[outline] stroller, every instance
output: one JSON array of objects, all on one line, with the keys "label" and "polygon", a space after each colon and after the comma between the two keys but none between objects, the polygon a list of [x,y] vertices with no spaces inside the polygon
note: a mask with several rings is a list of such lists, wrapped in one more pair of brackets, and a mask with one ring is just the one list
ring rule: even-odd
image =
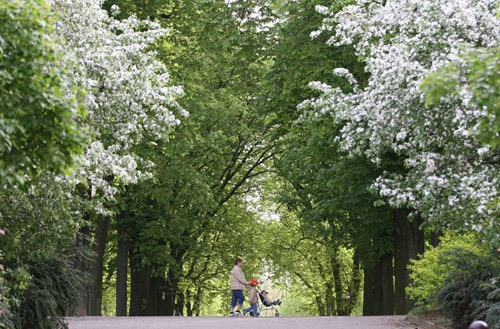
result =
[{"label": "stroller", "polygon": [[[279,317],[279,311],[276,304],[274,303],[270,303],[266,296],[263,294],[266,293],[267,295],[267,291],[263,290],[260,292],[257,290],[258,295],[261,302],[259,305],[259,314],[263,314],[263,312],[269,313],[268,312],[274,313],[274,317]],[[282,304],[281,303],[280,301],[278,305]]]}]

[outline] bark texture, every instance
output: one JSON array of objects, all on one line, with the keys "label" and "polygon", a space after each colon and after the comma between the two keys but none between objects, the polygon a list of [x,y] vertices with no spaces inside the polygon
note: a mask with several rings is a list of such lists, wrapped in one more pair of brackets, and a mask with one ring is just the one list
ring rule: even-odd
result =
[{"label": "bark texture", "polygon": [[89,291],[89,316],[102,316],[102,293],[104,258],[105,250],[107,242],[110,219],[108,216],[104,218],[98,218],[97,225],[94,236],[94,242],[92,246],[92,249],[95,255],[95,260],[91,268],[91,279]]}]

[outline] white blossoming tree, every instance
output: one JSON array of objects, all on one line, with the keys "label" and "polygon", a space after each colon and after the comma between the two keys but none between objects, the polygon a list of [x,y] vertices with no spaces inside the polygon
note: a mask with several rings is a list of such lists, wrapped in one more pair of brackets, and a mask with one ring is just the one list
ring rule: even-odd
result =
[{"label": "white blossoming tree", "polygon": [[[0,47],[0,74],[3,78],[0,83],[8,91],[0,98],[8,106],[0,114],[0,119],[5,118],[0,124],[1,158],[6,165],[0,169],[0,227],[8,233],[1,243],[5,246],[5,266],[13,273],[20,273],[14,280],[7,278],[15,305],[11,316],[25,328],[52,322],[74,303],[78,301],[78,271],[84,269],[79,258],[74,256],[76,231],[89,235],[89,214],[109,212],[103,205],[117,194],[117,184],[131,184],[150,176],[148,168],[153,164],[135,154],[134,148],[146,139],[155,140],[164,138],[169,129],[179,123],[178,115],[187,115],[175,101],[183,94],[181,87],[171,86],[168,71],[148,48],[167,32],[158,25],[131,18],[121,21],[113,18],[101,8],[102,0],[17,0],[11,5],[8,0],[0,2],[1,19],[9,24],[1,28]],[[63,289],[53,300],[30,293],[32,300],[14,294],[24,294],[24,286],[40,292],[30,275],[41,264],[48,265],[43,269],[55,275]],[[3,184],[27,179],[25,190]],[[65,277],[57,272],[58,264],[64,267]],[[73,173],[62,169],[74,163]],[[95,191],[90,210],[88,200]],[[85,244],[77,238],[77,246]],[[51,282],[48,274],[43,280]],[[0,321],[4,325],[5,315]]]},{"label": "white blossoming tree", "polygon": [[[91,136],[91,141],[85,149],[85,155],[78,159],[76,175],[81,182],[89,182],[101,196],[111,197],[117,192],[111,181],[133,183],[149,174],[140,169],[137,163],[142,161],[130,150],[145,137],[162,138],[170,127],[180,123],[174,114],[174,110],[183,115],[188,114],[179,107],[176,99],[184,94],[181,87],[169,85],[170,81],[169,75],[165,67],[148,48],[158,39],[166,35],[166,30],[151,22],[138,20],[134,16],[122,21],[112,18],[105,10],[101,9],[102,0],[52,0],[52,8],[60,16],[56,24],[55,33],[68,54],[67,60],[64,64],[67,70],[73,71],[76,85],[84,87],[87,91],[85,102],[87,114],[85,122]],[[151,164],[143,163],[143,169]]]},{"label": "white blossoming tree", "polygon": [[427,103],[432,103],[436,100],[448,95],[463,92],[464,88],[470,92],[472,96],[471,101],[484,108],[488,111],[488,115],[483,117],[479,130],[475,130],[477,139],[486,144],[489,144],[494,147],[500,145],[500,48],[491,48],[487,49],[481,49],[466,56],[465,59],[468,65],[459,67],[452,63],[446,67],[432,74],[426,79],[422,85],[423,89],[426,93]]},{"label": "white blossoming tree", "polygon": [[370,76],[367,88],[358,88],[350,72],[339,68],[335,73],[346,77],[354,86],[354,92],[348,93],[318,82],[310,84],[322,93],[321,97],[305,102],[302,106],[311,106],[321,112],[331,114],[335,121],[343,126],[339,137],[342,147],[353,155],[362,155],[377,163],[389,156],[404,161],[404,172],[387,171],[374,182],[373,188],[393,207],[416,209],[428,223],[440,229],[474,229],[488,233],[491,242],[496,244],[500,240],[498,232],[500,173],[494,159],[499,155],[489,146],[483,146],[473,137],[482,120],[489,112],[471,101],[471,94],[464,88],[432,105],[427,105],[425,95],[421,88],[422,79],[431,73],[452,63],[460,68],[465,66],[464,55],[480,47],[487,49],[500,45],[500,20],[496,14],[497,0],[452,0],[448,1],[414,0],[361,1],[326,19],[322,29],[313,35],[334,31],[329,43],[333,45],[352,44],[365,65]]}]

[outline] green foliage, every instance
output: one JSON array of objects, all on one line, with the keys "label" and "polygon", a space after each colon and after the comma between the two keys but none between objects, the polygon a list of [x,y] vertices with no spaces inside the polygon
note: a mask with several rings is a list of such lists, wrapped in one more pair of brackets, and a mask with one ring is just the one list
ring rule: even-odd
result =
[{"label": "green foliage", "polygon": [[[141,18],[151,17],[169,29],[170,34],[154,47],[159,56],[168,67],[174,82],[182,85],[186,95],[179,103],[191,114],[170,134],[168,143],[152,140],[136,146],[135,152],[155,163],[154,180],[128,187],[118,202],[117,213],[123,215],[135,257],[140,260],[142,268],[152,269],[153,276],[169,281],[168,286],[178,286],[177,296],[183,295],[190,306],[188,311],[201,314],[227,313],[228,287],[227,277],[236,256],[246,259],[245,272],[247,276],[259,274],[258,255],[252,251],[257,243],[252,224],[256,217],[248,211],[249,204],[244,197],[257,186],[256,178],[268,171],[267,162],[272,155],[274,145],[267,140],[271,130],[260,113],[259,96],[266,67],[264,57],[269,47],[268,32],[259,28],[270,21],[272,14],[267,6],[258,1],[144,1],[122,0],[105,3],[105,8],[114,3],[120,6],[122,18],[135,13]],[[214,301],[214,305],[204,305],[202,301]]]},{"label": "green foliage", "polygon": [[307,299],[307,294],[303,294],[299,292],[291,292],[283,298],[283,302],[280,311],[280,316],[312,316],[316,315],[314,304],[312,302],[308,297]]},{"label": "green foliage", "polygon": [[[283,209],[279,210],[280,220],[268,220],[260,223],[264,225],[262,239],[269,242],[258,247],[269,273],[268,278],[277,287],[287,292],[281,311],[284,316],[303,315],[330,315],[344,312],[351,314],[355,308],[357,300],[350,304],[345,301],[345,296],[355,299],[357,291],[354,281],[361,278],[357,276],[353,250],[338,245],[334,239],[335,228],[326,224],[320,234],[293,212],[289,212]],[[341,274],[337,282],[334,273],[338,268]],[[335,290],[335,282],[339,285],[339,290]]]},{"label": "green foliage", "polygon": [[17,189],[10,189],[0,188],[0,227],[4,228],[7,233],[0,241],[0,246],[4,253],[5,261],[8,262],[48,257],[54,253],[63,246],[69,245],[73,242],[79,226],[82,222],[80,216],[74,213],[78,207],[79,203],[78,198],[68,194],[70,187],[53,181],[53,176],[40,177],[37,185],[32,186],[29,194]]},{"label": "green foliage", "polygon": [[64,253],[58,252],[47,259],[33,259],[31,262],[23,264],[24,273],[24,277],[18,272],[12,271],[7,278],[17,288],[13,291],[12,298],[12,311],[15,316],[13,320],[15,328],[53,329],[68,328],[62,319],[75,305],[78,300],[79,294],[79,290],[82,278],[81,273],[75,269],[75,259],[69,257]]},{"label": "green foliage", "polygon": [[353,49],[347,46],[336,47],[326,46],[327,36],[323,35],[311,40],[310,34],[321,28],[324,17],[314,9],[316,5],[328,6],[335,13],[347,5],[350,1],[283,1],[280,8],[287,18],[276,32],[280,42],[274,46],[275,57],[266,75],[270,103],[266,105],[275,117],[278,147],[283,147],[273,161],[279,176],[285,181],[277,198],[279,203],[284,205],[300,219],[302,234],[332,243],[332,250],[341,245],[355,249],[358,257],[369,262],[375,259],[392,247],[392,219],[387,207],[374,207],[375,197],[367,190],[373,181],[383,170],[360,158],[349,158],[339,147],[340,126],[332,123],[329,117],[317,117],[312,113],[297,111],[297,105],[316,94],[308,85],[312,81],[325,81],[348,92],[352,89],[345,79],[334,75],[333,70],[339,67],[349,68],[362,87],[366,84],[367,76]]},{"label": "green foliage", "polygon": [[[373,208],[374,197],[367,190],[376,173],[373,166],[359,159],[349,159],[339,149],[335,140],[339,133],[339,127],[332,125],[328,117],[318,118],[297,110],[297,105],[316,94],[307,86],[311,81],[323,80],[347,90],[351,88],[344,79],[333,75],[334,68],[347,67],[353,72],[363,86],[366,76],[352,49],[348,47],[331,47],[326,45],[326,35],[311,40],[310,34],[321,27],[324,16],[316,11],[316,5],[328,6],[334,13],[347,5],[348,1],[315,0],[311,1],[275,1],[277,17],[283,21],[275,25],[274,37],[280,41],[273,44],[271,49],[273,57],[265,76],[264,92],[266,101],[263,108],[273,129],[273,137],[278,149],[273,163],[277,176],[268,177],[272,182],[268,183],[272,200],[283,206],[278,212],[281,218],[278,223],[266,223],[266,234],[273,242],[266,254],[276,281],[290,282],[294,288],[307,289],[310,293],[303,297],[303,312],[309,314],[351,314],[356,306],[356,281],[358,277],[356,263],[360,258],[367,259],[375,257],[392,244],[390,239],[371,239],[391,231],[391,222],[387,222],[387,208]],[[344,274],[340,277],[333,274],[337,268]],[[376,252],[371,241],[376,241]]]},{"label": "green foliage", "polygon": [[442,264],[451,264],[455,269],[448,277],[443,288],[438,292],[437,297],[438,302],[442,305],[444,314],[449,317],[452,321],[454,328],[461,329],[466,329],[473,320],[485,320],[492,329],[500,329],[500,289],[498,283],[500,279],[500,260],[494,255],[490,255],[479,257],[473,253],[462,250],[456,250],[449,253],[449,257]]},{"label": "green foliage", "polygon": [[278,127],[276,132],[279,137],[293,127],[293,123],[302,113],[297,110],[297,105],[316,94],[308,85],[310,82],[322,80],[345,89],[350,89],[349,85],[345,80],[334,75],[333,69],[339,67],[349,67],[362,85],[366,79],[363,65],[358,62],[353,50],[349,47],[332,47],[326,45],[327,36],[323,35],[314,39],[310,37],[311,33],[318,30],[322,25],[324,16],[316,11],[315,7],[319,5],[331,7],[333,12],[340,11],[342,7],[348,5],[350,1],[328,0],[312,0],[294,1],[286,0],[275,3],[278,18],[284,22],[275,26],[274,37],[280,41],[273,44],[272,53],[273,58],[264,77],[266,82],[265,90],[267,101],[264,108],[269,111],[271,122]]},{"label": "green foliage", "polygon": [[[421,86],[426,93],[427,103],[434,103],[446,95],[460,93],[464,89],[471,93],[472,97],[471,101],[480,107],[487,109],[487,115],[481,120],[479,128],[477,132],[477,138],[484,143],[492,145],[494,147],[500,144],[500,53],[498,48],[494,49],[481,49],[472,53],[465,57],[467,65],[463,67],[458,67],[455,65],[450,65],[430,75]],[[465,85],[462,85],[463,81],[462,76],[465,76]]]},{"label": "green foliage", "polygon": [[410,311],[410,314],[415,315],[419,315],[423,314],[428,313],[430,309],[428,305],[419,305]]},{"label": "green foliage", "polygon": [[[1,260],[0,279],[0,327],[5,328],[56,328],[69,304],[76,296],[75,279],[72,272],[62,265],[67,259],[53,255],[62,246],[61,241],[69,242],[74,235],[75,221],[68,221],[68,206],[61,206],[60,194],[68,192],[62,188],[54,188],[53,176],[47,180],[49,173],[62,173],[73,163],[73,156],[81,150],[84,139],[79,123],[83,115],[82,108],[75,98],[71,80],[58,66],[58,62],[63,60],[63,55],[49,35],[52,31],[52,21],[48,8],[42,0],[0,0],[0,186],[0,228],[8,233],[0,239]],[[30,183],[30,188],[21,192],[17,186],[24,184],[27,179]]]},{"label": "green foliage", "polygon": [[[150,136],[133,147],[134,155],[154,163],[152,180],[124,186],[110,208],[117,215],[111,228],[126,227],[118,236],[112,229],[106,250],[105,314],[113,314],[117,241],[129,241],[131,259],[148,279],[163,279],[159,295],[175,290],[176,309],[197,315],[226,314],[229,295],[228,278],[235,257],[245,258],[245,275],[290,291],[281,310],[283,315],[350,314],[360,312],[360,263],[370,264],[392,248],[392,214],[386,206],[374,207],[375,198],[368,188],[384,170],[400,173],[404,159],[385,156],[379,168],[361,158],[348,157],[338,146],[341,126],[332,123],[331,118],[314,116],[297,110],[297,105],[317,94],[307,84],[320,79],[349,93],[352,87],[343,79],[332,74],[335,67],[347,67],[364,88],[368,77],[352,48],[327,46],[325,33],[312,40],[309,35],[320,28],[324,17],[315,10],[316,5],[328,6],[335,13],[352,1],[336,0],[217,1],[111,0],[104,3],[106,9],[118,3],[121,19],[133,14],[143,19],[149,18],[170,29],[170,34],[152,47],[169,69],[174,83],[182,85],[187,96],[178,102],[192,114],[162,142]],[[82,110],[71,96],[71,81],[53,64],[63,58],[47,35],[51,30],[51,20],[41,0],[0,0],[0,88],[7,91],[0,96],[0,183],[20,183],[26,175],[38,176],[29,193],[0,189],[0,227],[9,233],[0,243],[8,269],[7,281],[15,326],[35,328],[58,327],[61,317],[77,298],[78,274],[70,247],[81,223],[78,212],[87,209],[76,196],[73,201],[65,196],[70,189],[52,181],[53,176],[38,173],[64,169],[82,144],[77,125]],[[431,301],[452,272],[464,274],[458,263],[449,262],[452,250],[463,249],[485,258],[487,250],[471,236],[446,236],[441,245],[411,265],[413,284],[407,292],[422,303]],[[471,57],[469,81],[477,104],[497,109],[498,54],[478,54],[478,63]],[[450,67],[429,78],[429,97],[440,97],[457,89],[457,68]],[[495,126],[483,125],[485,140],[494,145]],[[498,291],[493,290],[485,297],[488,303],[497,303]],[[488,319],[495,319],[497,313],[488,310]],[[497,121],[498,113],[493,112],[489,122]]]},{"label": "green foliage", "polygon": [[9,328],[56,328],[60,318],[76,300],[76,291],[79,280],[77,271],[73,270],[76,254],[81,252],[74,247],[76,231],[81,222],[79,216],[74,213],[78,205],[78,198],[69,199],[67,195],[69,187],[54,181],[53,177],[39,177],[37,183],[31,186],[28,194],[18,189],[0,189],[0,227],[5,228],[6,234],[0,240],[0,249],[3,253],[4,279],[8,288],[7,295],[10,311],[4,324]]},{"label": "green foliage", "polygon": [[412,282],[406,290],[409,296],[417,301],[418,304],[434,304],[436,294],[444,285],[446,280],[450,274],[458,270],[455,263],[448,261],[452,256],[451,252],[457,250],[464,250],[478,257],[483,257],[487,255],[488,251],[487,245],[479,240],[477,234],[471,233],[464,235],[460,235],[448,233],[441,239],[440,244],[436,247],[430,247],[420,259],[411,261],[410,269]]},{"label": "green foliage", "polygon": [[0,183],[16,184],[25,182],[26,175],[32,178],[43,171],[61,172],[72,163],[73,155],[81,150],[83,137],[77,122],[82,117],[82,109],[73,96],[71,81],[65,73],[58,68],[57,62],[63,60],[63,56],[49,36],[52,28],[48,9],[42,0],[0,0],[0,87],[1,91],[0,96]]},{"label": "green foliage", "polygon": [[[11,328],[13,327],[11,311],[9,305],[9,300],[7,296],[9,292],[9,288],[5,279],[5,272],[3,252],[4,251],[0,250],[0,327],[5,328]],[[0,235],[0,239],[2,239],[5,233],[2,229],[2,234]]]}]

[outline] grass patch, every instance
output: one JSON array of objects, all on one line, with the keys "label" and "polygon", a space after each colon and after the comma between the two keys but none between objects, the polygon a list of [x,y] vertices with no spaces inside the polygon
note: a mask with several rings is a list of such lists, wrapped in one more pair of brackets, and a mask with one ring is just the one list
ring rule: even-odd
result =
[{"label": "grass patch", "polygon": [[424,314],[429,312],[430,310],[429,306],[425,305],[420,305],[413,309],[409,312],[411,315],[415,315],[416,316]]},{"label": "grass patch", "polygon": [[409,313],[420,318],[444,328],[449,329],[453,329],[451,324],[451,320],[443,315],[441,307],[431,307],[428,305],[420,305],[410,311]]}]

